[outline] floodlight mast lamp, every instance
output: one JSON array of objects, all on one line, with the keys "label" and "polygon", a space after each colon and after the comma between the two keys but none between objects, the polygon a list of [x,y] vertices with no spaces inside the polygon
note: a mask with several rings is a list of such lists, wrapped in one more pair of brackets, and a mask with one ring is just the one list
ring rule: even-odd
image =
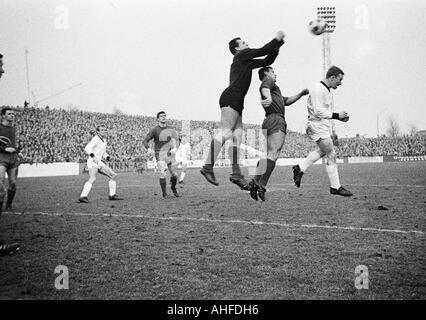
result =
[{"label": "floodlight mast lamp", "polygon": [[[317,16],[318,18],[327,22],[327,26],[325,31],[323,34],[323,44],[322,48],[323,60],[323,77],[325,78],[327,72],[331,65],[331,53],[330,38],[330,34],[333,33],[336,27],[336,11],[335,7],[317,7]],[[335,131],[335,125],[334,121],[331,121],[332,125],[332,130],[334,134]],[[334,112],[334,103],[333,98],[331,102],[331,107]]]},{"label": "floodlight mast lamp", "polygon": [[330,51],[331,53],[330,40],[330,33],[334,32],[336,25],[336,12],[335,7],[317,7],[317,18],[327,21],[327,26],[325,31],[323,34],[323,71],[324,77],[331,64],[331,58]]}]

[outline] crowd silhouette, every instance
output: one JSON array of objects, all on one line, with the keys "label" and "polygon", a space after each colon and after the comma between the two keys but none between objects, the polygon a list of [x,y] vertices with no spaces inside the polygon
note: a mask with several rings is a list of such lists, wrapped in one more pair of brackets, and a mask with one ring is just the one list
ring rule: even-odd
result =
[{"label": "crowd silhouette", "polygon": [[[22,154],[22,163],[82,162],[88,159],[83,149],[95,133],[95,129],[98,124],[105,124],[109,132],[107,139],[108,145],[108,152],[114,161],[125,162],[134,162],[147,161],[151,157],[142,145],[143,138],[149,130],[157,124],[157,119],[153,117],[129,115],[118,113],[105,113],[60,109],[25,107],[14,107],[16,114],[17,144]],[[385,136],[374,138],[367,138],[359,137],[338,139],[340,143],[336,150],[339,157],[370,156],[409,156],[426,154],[426,135],[414,134],[393,138]],[[174,127],[180,132],[189,134],[192,149],[191,160],[205,159],[214,130],[218,128],[218,122],[210,121],[181,121],[170,119],[170,125]],[[298,158],[305,157],[315,148],[315,144],[304,134],[289,131],[280,158]],[[243,143],[255,149],[259,150],[262,143],[260,125],[245,124]],[[254,158],[249,150],[241,150],[241,158]],[[224,147],[219,159],[227,158],[227,151]]]}]

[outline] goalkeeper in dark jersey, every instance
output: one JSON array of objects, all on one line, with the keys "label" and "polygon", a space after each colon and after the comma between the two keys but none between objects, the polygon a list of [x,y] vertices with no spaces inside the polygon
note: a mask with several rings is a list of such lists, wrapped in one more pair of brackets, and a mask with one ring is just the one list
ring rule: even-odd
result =
[{"label": "goalkeeper in dark jersey", "polygon": [[303,96],[310,92],[306,89],[302,90],[301,92],[291,97],[284,97],[276,83],[276,76],[272,68],[270,66],[259,69],[259,78],[262,82],[260,87],[261,101],[263,107],[265,111],[265,118],[262,124],[262,130],[266,137],[267,143],[267,158],[259,160],[256,170],[256,175],[250,183],[250,194],[253,199],[258,200],[258,196],[265,202],[266,185],[275,167],[275,165],[285,141],[287,126],[285,119],[285,106],[291,105],[297,101]]},{"label": "goalkeeper in dark jersey", "polygon": [[[242,127],[242,114],[244,107],[244,99],[251,83],[252,71],[254,69],[267,66],[273,63],[277,57],[279,48],[283,45],[284,33],[280,30],[274,39],[259,49],[253,49],[249,48],[248,44],[239,38],[235,38],[229,42],[229,49],[234,56],[230,71],[230,84],[223,92],[220,98],[219,102],[221,110],[221,117],[219,131],[211,141],[209,153],[205,164],[200,172],[211,184],[218,185],[214,174],[213,167],[222,147],[228,139],[232,139],[232,144],[229,151],[232,163],[232,172],[230,180],[244,190],[251,189],[241,172],[239,164],[239,150],[242,139],[243,128]],[[267,56],[262,59],[255,59],[255,57]]]}]

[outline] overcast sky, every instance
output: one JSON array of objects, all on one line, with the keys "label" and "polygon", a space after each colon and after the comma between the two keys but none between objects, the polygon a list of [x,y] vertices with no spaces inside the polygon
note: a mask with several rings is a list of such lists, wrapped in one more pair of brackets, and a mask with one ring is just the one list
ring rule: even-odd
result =
[{"label": "overcast sky", "polygon": [[[331,35],[331,62],[346,71],[343,83],[334,93],[336,109],[349,111],[351,118],[350,122],[336,126],[339,136],[353,136],[357,133],[369,136],[377,135],[377,117],[380,112],[380,131],[384,132],[388,116],[394,116],[405,132],[412,123],[419,129],[426,129],[426,50],[425,23],[426,0],[326,1],[244,0],[108,0],[103,1],[71,0],[0,0],[0,52],[3,53],[6,73],[0,82],[0,104],[21,105],[28,98],[24,48],[28,49],[30,89],[39,101],[80,83],[83,84],[39,104],[57,108],[72,104],[84,110],[110,112],[117,108],[126,113],[153,116],[160,110],[165,110],[169,118],[188,120],[220,120],[219,101],[220,93],[227,87],[232,56],[228,49],[228,41],[238,35],[253,48],[261,47],[272,39],[280,28],[286,32],[286,42],[273,66],[278,77],[277,83],[285,95],[292,95],[322,79],[322,37],[311,36],[307,30],[307,23],[315,17],[317,6],[335,6],[337,11],[337,25],[335,33]],[[259,100],[257,72],[253,72],[252,84],[246,98],[243,121],[247,123],[261,123],[264,116]],[[289,129],[300,132],[307,116],[306,98],[302,98],[299,102],[287,108],[286,115]]]}]

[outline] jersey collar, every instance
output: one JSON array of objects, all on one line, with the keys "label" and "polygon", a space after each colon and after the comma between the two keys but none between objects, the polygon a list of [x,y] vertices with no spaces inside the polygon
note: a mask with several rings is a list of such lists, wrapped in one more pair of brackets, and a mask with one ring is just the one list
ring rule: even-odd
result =
[{"label": "jersey collar", "polygon": [[321,85],[322,84],[326,87],[329,92],[330,92],[330,88],[324,83],[326,82],[321,81]]}]

